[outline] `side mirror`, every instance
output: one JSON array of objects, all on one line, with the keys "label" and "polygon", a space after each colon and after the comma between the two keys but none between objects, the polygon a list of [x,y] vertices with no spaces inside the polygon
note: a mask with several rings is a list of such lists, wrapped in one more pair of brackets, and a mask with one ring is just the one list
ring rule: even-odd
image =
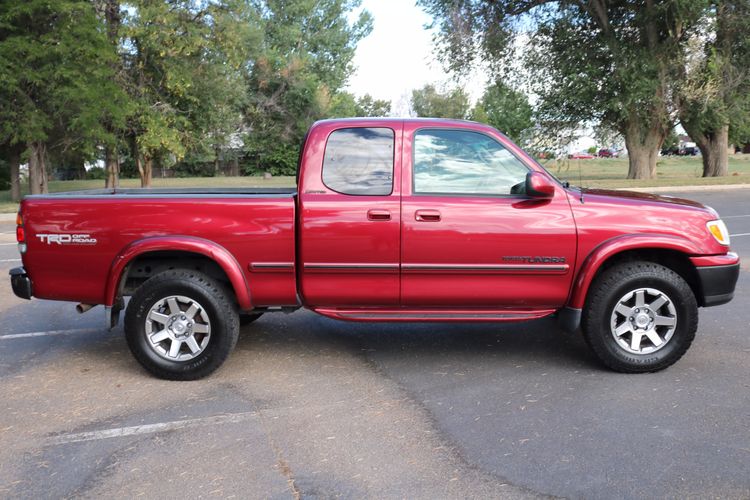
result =
[{"label": "side mirror", "polygon": [[526,177],[525,186],[525,192],[527,196],[537,199],[551,199],[554,195],[555,191],[555,187],[548,177],[539,172],[529,172]]}]

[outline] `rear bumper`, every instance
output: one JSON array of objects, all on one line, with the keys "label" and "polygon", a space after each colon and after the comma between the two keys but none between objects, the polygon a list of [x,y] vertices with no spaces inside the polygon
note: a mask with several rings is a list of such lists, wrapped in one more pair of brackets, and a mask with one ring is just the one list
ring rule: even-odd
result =
[{"label": "rear bumper", "polygon": [[[700,284],[701,294],[699,298],[700,305],[707,307],[725,304],[733,299],[735,287],[739,276],[740,268],[739,257],[735,253],[730,253],[725,256],[698,258],[692,259],[695,264]],[[710,258],[713,265],[705,265]]]},{"label": "rear bumper", "polygon": [[19,297],[25,299],[31,299],[33,292],[32,282],[26,273],[24,267],[18,267],[10,270],[9,273],[11,279],[11,283],[14,294]]}]

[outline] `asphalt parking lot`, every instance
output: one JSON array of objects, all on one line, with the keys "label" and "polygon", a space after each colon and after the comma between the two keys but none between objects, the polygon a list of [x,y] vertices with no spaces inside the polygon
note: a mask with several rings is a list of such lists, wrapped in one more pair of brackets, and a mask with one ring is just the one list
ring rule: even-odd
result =
[{"label": "asphalt parking lot", "polygon": [[[729,305],[701,310],[698,337],[684,358],[674,366],[657,374],[623,375],[602,369],[579,336],[563,335],[551,318],[512,326],[444,324],[358,324],[337,322],[307,312],[267,315],[243,329],[236,350],[222,369],[207,380],[185,383],[165,382],[149,376],[130,356],[120,328],[106,332],[102,307],[79,316],[71,303],[16,299],[7,280],[0,287],[0,497],[173,497],[302,498],[331,497],[424,498],[492,497],[679,498],[750,498],[750,189],[678,193],[708,204],[720,211],[733,235],[732,247],[745,259],[735,299]],[[0,223],[0,273],[20,264],[11,222]]]}]

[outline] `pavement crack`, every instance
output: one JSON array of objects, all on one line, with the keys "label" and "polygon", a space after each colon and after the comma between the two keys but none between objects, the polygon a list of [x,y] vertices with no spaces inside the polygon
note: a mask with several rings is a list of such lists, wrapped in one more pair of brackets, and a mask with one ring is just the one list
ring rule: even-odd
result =
[{"label": "pavement crack", "polygon": [[281,448],[274,439],[271,434],[262,411],[258,411],[259,419],[261,423],[261,427],[269,445],[273,451],[276,458],[276,462],[275,466],[286,480],[291,494],[294,500],[300,500],[302,495],[301,491],[296,484],[293,472],[289,464],[285,458]]}]

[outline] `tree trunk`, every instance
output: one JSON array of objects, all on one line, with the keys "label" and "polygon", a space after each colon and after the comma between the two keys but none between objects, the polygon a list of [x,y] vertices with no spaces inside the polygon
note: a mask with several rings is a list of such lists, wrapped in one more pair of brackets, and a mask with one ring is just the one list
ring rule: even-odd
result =
[{"label": "tree trunk", "polygon": [[140,157],[138,160],[139,167],[138,167],[141,179],[141,188],[150,188],[152,185],[153,159],[149,155],[144,155],[142,159]]},{"label": "tree trunk", "polygon": [[43,143],[35,142],[29,143],[29,192],[32,194],[44,194],[48,193],[48,185],[46,167],[46,148]]},{"label": "tree trunk", "polygon": [[667,135],[667,129],[659,124],[649,123],[640,123],[633,121],[624,128],[623,133],[628,151],[629,167],[627,179],[650,179],[656,177],[656,164],[660,149]]},{"label": "tree trunk", "polygon": [[702,131],[694,129],[684,122],[682,124],[690,136],[696,143],[700,150],[702,155],[703,169],[703,177],[716,177],[728,175],[728,139],[729,125],[724,125],[713,131]]},{"label": "tree trunk", "polygon": [[15,202],[19,202],[21,198],[20,171],[20,152],[14,151],[9,155],[10,179],[10,186],[11,200]]},{"label": "tree trunk", "polygon": [[119,164],[117,152],[117,148],[108,145],[105,148],[105,170],[106,174],[105,187],[115,189],[119,187]]},{"label": "tree trunk", "polygon": [[215,154],[214,165],[214,176],[219,176],[221,173],[220,151],[220,147],[215,147],[214,150]]}]

